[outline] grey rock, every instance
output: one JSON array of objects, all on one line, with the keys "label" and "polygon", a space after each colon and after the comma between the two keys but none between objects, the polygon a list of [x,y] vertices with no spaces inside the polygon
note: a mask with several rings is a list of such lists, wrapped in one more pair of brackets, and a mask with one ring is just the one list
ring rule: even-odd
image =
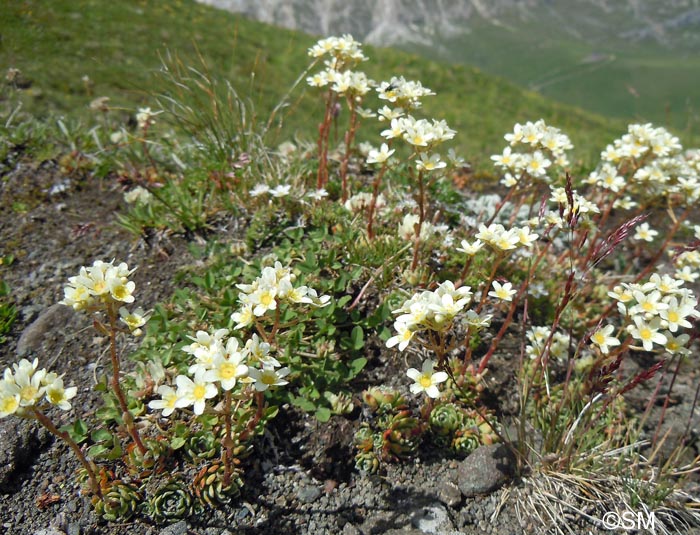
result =
[{"label": "grey rock", "polygon": [[68,524],[67,529],[67,535],[80,535],[81,531],[80,525],[77,523],[73,522]]},{"label": "grey rock", "polygon": [[462,495],[458,486],[453,481],[442,481],[437,488],[437,496],[440,501],[446,505],[451,507],[455,507],[462,501]]},{"label": "grey rock", "polygon": [[166,527],[162,530],[159,535],[187,535],[188,527],[186,521],[182,520]]},{"label": "grey rock", "polygon": [[346,523],[343,527],[342,535],[361,535],[361,534],[360,530],[353,525],[349,523]]},{"label": "grey rock", "polygon": [[75,311],[70,307],[59,304],[54,304],[42,312],[37,319],[24,329],[17,343],[17,352],[18,356],[22,357],[39,349],[47,334],[51,331],[63,332],[64,331],[61,327],[66,325],[75,314]]},{"label": "grey rock", "polygon": [[66,535],[65,532],[55,528],[48,528],[46,529],[42,529],[34,532],[34,535]]},{"label": "grey rock", "polygon": [[38,428],[27,421],[19,421],[9,418],[0,420],[0,491],[13,479],[15,473],[30,464],[35,457],[39,455],[41,449],[48,441],[48,433],[42,428]]},{"label": "grey rock", "polygon": [[452,533],[454,527],[450,519],[446,509],[441,503],[435,503],[422,507],[411,516],[411,524],[422,533],[432,535],[446,535]]},{"label": "grey rock", "polygon": [[457,469],[457,483],[462,493],[467,497],[472,497],[477,495],[488,494],[496,490],[506,483],[514,475],[516,462],[513,454],[508,446],[501,444],[480,446],[474,452],[461,462]]},{"label": "grey rock", "polygon": [[310,504],[317,500],[321,494],[321,489],[316,486],[312,485],[305,485],[301,487],[297,493],[297,497],[301,503]]}]

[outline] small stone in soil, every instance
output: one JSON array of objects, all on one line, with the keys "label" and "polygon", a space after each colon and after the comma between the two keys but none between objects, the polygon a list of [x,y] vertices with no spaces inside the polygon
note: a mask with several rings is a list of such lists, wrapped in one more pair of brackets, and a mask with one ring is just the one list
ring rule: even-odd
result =
[{"label": "small stone in soil", "polygon": [[60,304],[54,304],[42,312],[36,320],[24,329],[17,344],[17,355],[24,358],[28,353],[37,351],[41,346],[48,332],[54,330],[58,326],[67,324],[71,318],[75,315],[75,311],[70,307]]},{"label": "small stone in soil", "polygon": [[437,489],[437,497],[441,502],[450,507],[456,507],[462,501],[462,496],[459,487],[454,483],[450,481],[445,481],[440,483]]},{"label": "small stone in soil", "polygon": [[188,527],[186,521],[182,520],[174,524],[168,526],[161,530],[160,535],[187,535]]},{"label": "small stone in soil", "polygon": [[423,533],[434,535],[439,535],[452,532],[453,527],[446,509],[441,503],[434,503],[423,507],[412,515],[411,521],[412,525]]},{"label": "small stone in soil", "polygon": [[479,447],[460,463],[457,469],[457,483],[462,493],[467,497],[472,497],[493,492],[502,486],[513,476],[515,468],[515,458],[508,446],[501,444],[494,444]]},{"label": "small stone in soil", "polygon": [[312,503],[321,496],[321,491],[318,487],[311,485],[305,485],[301,487],[297,493],[297,496],[300,502],[308,504]]}]

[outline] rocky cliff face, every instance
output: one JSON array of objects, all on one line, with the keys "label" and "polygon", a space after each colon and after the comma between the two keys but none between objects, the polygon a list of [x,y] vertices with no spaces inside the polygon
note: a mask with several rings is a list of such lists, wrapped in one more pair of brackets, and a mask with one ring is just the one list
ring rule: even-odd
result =
[{"label": "rocky cliff face", "polygon": [[320,35],[350,33],[357,39],[374,44],[386,46],[404,43],[418,43],[430,45],[438,34],[442,38],[469,31],[470,25],[478,22],[513,28],[526,24],[548,25],[575,38],[593,42],[602,38],[609,37],[630,41],[652,40],[666,47],[696,47],[700,42],[700,0],[241,0],[198,0],[204,3],[243,14],[257,20]]}]

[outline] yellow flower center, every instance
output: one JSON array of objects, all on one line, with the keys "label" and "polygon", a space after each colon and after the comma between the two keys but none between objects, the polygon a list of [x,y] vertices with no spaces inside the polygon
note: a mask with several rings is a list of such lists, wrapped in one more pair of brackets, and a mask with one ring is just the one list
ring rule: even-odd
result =
[{"label": "yellow flower center", "polygon": [[592,339],[595,343],[600,345],[604,343],[605,339],[604,335],[600,332],[596,332],[592,337]]},{"label": "yellow flower center", "polygon": [[676,323],[680,320],[679,315],[676,311],[669,311],[668,314],[668,321],[671,323]]},{"label": "yellow flower center", "polygon": [[203,385],[196,385],[193,390],[193,397],[198,400],[203,399],[206,393],[206,387]]},{"label": "yellow flower center", "polygon": [[115,299],[119,300],[123,300],[124,298],[128,297],[129,293],[127,289],[124,285],[119,285],[113,289],[112,293]]},{"label": "yellow flower center", "polygon": [[652,332],[650,329],[646,328],[642,328],[639,332],[640,338],[643,340],[650,340],[652,337]]},{"label": "yellow flower center", "polygon": [[260,299],[260,303],[266,307],[270,306],[274,300],[274,298],[270,292],[265,292],[261,294]]},{"label": "yellow flower center", "polygon": [[93,286],[93,291],[97,294],[103,294],[106,288],[106,283],[103,281],[96,281]]},{"label": "yellow flower center", "polygon": [[424,375],[421,375],[419,379],[419,383],[423,388],[427,388],[433,385],[431,376]]},{"label": "yellow flower center", "polygon": [[22,400],[26,401],[30,401],[34,399],[37,395],[38,389],[30,384],[25,386],[21,389],[20,394]]},{"label": "yellow flower center", "polygon": [[262,373],[261,378],[262,383],[268,385],[273,385],[277,382],[277,377],[274,371],[266,371]]},{"label": "yellow flower center", "polygon": [[225,362],[220,365],[219,374],[222,379],[227,380],[235,377],[236,373],[236,368],[231,362]]},{"label": "yellow flower center", "polygon": [[647,301],[642,304],[642,309],[647,312],[650,312],[655,310],[655,306],[654,303]]},{"label": "yellow flower center", "polygon": [[57,404],[61,403],[64,399],[63,391],[59,390],[53,389],[48,391],[48,395],[49,399],[52,404]]}]

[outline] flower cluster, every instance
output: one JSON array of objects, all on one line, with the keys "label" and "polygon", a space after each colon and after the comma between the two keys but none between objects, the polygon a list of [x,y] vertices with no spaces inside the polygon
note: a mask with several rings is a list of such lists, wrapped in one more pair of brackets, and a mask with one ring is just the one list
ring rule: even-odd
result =
[{"label": "flower cluster", "polygon": [[330,89],[340,95],[344,95],[357,96],[361,97],[367,94],[375,84],[374,80],[369,79],[365,73],[361,71],[353,71],[347,70],[343,71],[339,71],[329,68],[329,69],[321,71],[307,78],[307,83],[313,87],[324,87],[330,85]]},{"label": "flower cluster", "polygon": [[297,304],[307,304],[319,307],[327,306],[331,297],[326,295],[319,296],[315,290],[306,286],[293,286],[296,276],[289,267],[282,266],[280,262],[275,262],[274,266],[267,266],[262,269],[261,275],[250,284],[236,284],[237,288],[241,291],[238,298],[242,306],[231,315],[231,319],[236,323],[235,328],[240,329],[251,326],[257,317],[261,317],[270,311],[277,310],[280,303]]},{"label": "flower cluster", "polygon": [[289,369],[283,366],[273,357],[269,355],[270,345],[260,340],[255,334],[242,346],[237,338],[229,336],[229,329],[219,329],[213,332],[198,331],[194,337],[189,337],[193,342],[182,349],[194,357],[194,362],[188,369],[189,375],[179,375],[175,378],[176,390],[167,385],[160,386],[158,390],[161,398],[150,401],[149,408],[161,410],[164,417],[170,416],[175,409],[192,407],[195,415],[201,415],[204,411],[208,400],[219,395],[219,388],[224,391],[231,391],[238,385],[253,384],[256,391],[261,392],[272,386],[280,386],[288,383],[283,378],[289,374]]},{"label": "flower cluster", "polygon": [[[419,222],[419,216],[415,214],[406,214],[398,227],[398,235],[402,240],[410,241],[415,238],[415,229]],[[448,236],[449,230],[448,225],[434,225],[428,221],[424,221],[421,227],[420,234],[420,240],[425,241],[434,235],[439,234],[444,235],[445,240],[449,242],[452,238]]]},{"label": "flower cluster", "polygon": [[328,55],[332,57],[334,61],[353,62],[359,62],[367,59],[364,55],[361,48],[361,43],[356,41],[351,35],[347,34],[340,37],[333,36],[319,40],[316,44],[309,48],[308,53],[310,57],[319,58]]},{"label": "flower cluster", "polygon": [[[700,176],[694,153],[683,155],[680,140],[661,127],[654,127],[650,124],[633,124],[628,126],[628,132],[608,146],[601,154],[601,165],[589,175],[587,182],[596,186],[616,193],[624,190],[642,197],[677,195],[685,203],[693,203],[700,199]],[[625,196],[615,205],[627,209],[637,205],[629,196]]]},{"label": "flower cluster", "polygon": [[13,364],[12,368],[6,368],[0,381],[0,418],[14,414],[18,416],[25,416],[28,408],[38,406],[43,399],[50,404],[58,407],[63,410],[71,410],[70,400],[77,394],[77,387],[64,388],[62,377],[45,369],[38,369],[38,358],[31,362],[23,358],[19,363]]},{"label": "flower cluster", "polygon": [[[346,209],[354,214],[365,212],[371,204],[372,198],[372,194],[365,192],[360,192],[350,197],[345,203],[344,206]],[[378,194],[376,201],[375,209],[380,212],[387,207],[387,201],[383,194]]]},{"label": "flower cluster", "polygon": [[390,115],[397,117],[405,111],[419,108],[422,105],[420,99],[425,96],[432,96],[436,94],[429,89],[424,87],[420,81],[414,81],[406,80],[403,76],[399,77],[393,76],[389,82],[384,81],[376,88],[379,98],[387,101],[393,105],[393,109],[388,107],[384,110],[380,110],[380,114],[386,118]]},{"label": "flower cluster", "polygon": [[331,56],[324,63],[324,69],[306,78],[308,85],[319,88],[329,86],[332,91],[340,95],[360,99],[369,92],[377,83],[369,79],[364,72],[352,71],[351,67],[367,59],[361,49],[361,44],[349,35],[345,35],[341,37],[331,37],[321,40],[309,49],[309,55],[315,58],[320,58],[324,56]]},{"label": "flower cluster", "polygon": [[137,124],[139,129],[143,130],[155,124],[155,116],[163,112],[161,111],[154,112],[148,107],[145,108],[140,108],[136,114],[136,118]]},{"label": "flower cluster", "polygon": [[143,205],[147,205],[151,203],[153,196],[151,192],[141,186],[137,186],[124,194],[124,200],[129,204]]},{"label": "flower cluster", "polygon": [[404,302],[402,306],[392,312],[399,315],[394,324],[397,334],[387,340],[386,344],[389,348],[396,346],[402,351],[406,348],[416,332],[426,330],[440,332],[446,332],[451,328],[454,318],[470,303],[472,296],[471,288],[467,285],[456,289],[452,281],[445,281],[437,287],[435,291],[424,291],[416,294]]},{"label": "flower cluster", "polygon": [[[402,139],[412,146],[415,151],[422,152],[428,151],[443,142],[453,139],[456,134],[456,132],[450,128],[444,120],[438,120],[416,119],[412,116],[408,116],[395,118],[391,120],[390,127],[381,132],[381,136],[388,140],[395,139]],[[425,158],[419,161],[424,162]]]},{"label": "flower cluster", "polygon": [[552,358],[560,360],[565,360],[569,354],[570,342],[570,336],[566,333],[555,331],[553,335],[550,327],[544,326],[535,326],[525,334],[529,343],[526,347],[526,354],[533,360],[539,358],[543,355],[548,340],[551,336],[551,342],[549,348],[549,354]]},{"label": "flower cluster", "polygon": [[471,243],[466,240],[462,240],[461,247],[457,248],[457,251],[465,253],[470,256],[474,255],[483,248],[484,244],[488,244],[492,248],[497,251],[507,251],[522,247],[530,248],[539,236],[531,231],[529,226],[515,227],[507,229],[502,225],[493,223],[488,226],[481,224],[479,226],[479,231],[476,235],[476,240]]},{"label": "flower cluster", "polygon": [[609,296],[616,300],[618,311],[633,322],[625,328],[632,338],[640,342],[645,351],[652,351],[655,344],[672,353],[684,353],[688,350],[685,347],[689,339],[688,334],[677,334],[681,328],[687,329],[692,327],[691,320],[700,318],[700,314],[696,308],[698,301],[691,290],[682,287],[684,281],[665,275],[653,274],[646,283],[623,283],[613,288]]},{"label": "flower cluster", "polygon": [[547,174],[550,167],[554,164],[560,167],[565,167],[570,165],[565,152],[573,148],[570,139],[557,128],[546,125],[542,119],[535,122],[528,122],[523,125],[516,122],[512,133],[506,134],[505,138],[509,143],[502,153],[491,157],[497,167],[505,170],[504,184],[509,187],[518,183],[522,177],[527,175],[531,178],[548,182],[551,180]]},{"label": "flower cluster", "polygon": [[69,277],[69,283],[64,289],[64,299],[60,302],[79,311],[88,311],[107,310],[113,313],[119,305],[118,311],[122,321],[136,337],[141,334],[141,328],[148,319],[143,310],[139,308],[132,312],[120,304],[129,304],[134,302],[135,283],[128,278],[135,270],[130,270],[125,262],[114,266],[114,260],[107,262],[96,260],[91,267],[81,266],[78,276]]},{"label": "flower cluster", "polygon": [[700,251],[696,250],[689,250],[676,255],[673,261],[674,268],[676,268],[675,277],[683,281],[693,283],[700,277]]}]

